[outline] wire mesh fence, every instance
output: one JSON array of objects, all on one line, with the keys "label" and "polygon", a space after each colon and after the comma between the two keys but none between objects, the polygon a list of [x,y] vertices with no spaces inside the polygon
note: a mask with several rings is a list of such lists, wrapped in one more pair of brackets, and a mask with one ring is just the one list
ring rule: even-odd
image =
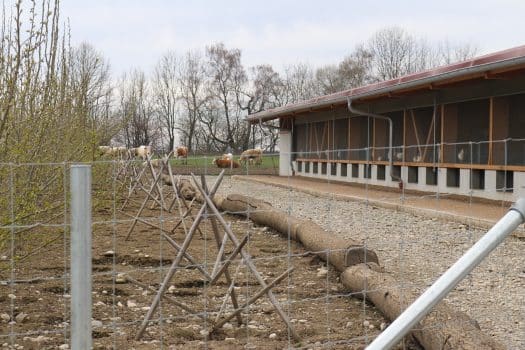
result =
[{"label": "wire mesh fence", "polygon": [[[138,160],[108,159],[91,163],[92,181],[92,270],[91,311],[92,343],[94,348],[364,348],[391,322],[386,311],[371,301],[375,292],[398,291],[400,308],[408,307],[413,293],[421,293],[487,230],[475,226],[481,210],[490,210],[485,218],[502,216],[517,191],[506,174],[494,189],[485,186],[484,190],[501,195],[499,202],[480,203],[470,186],[465,196],[453,199],[443,188],[430,191],[425,179],[425,193],[395,186],[387,190],[373,186],[389,179],[390,169],[385,168],[384,179],[378,168],[382,161],[368,159],[369,173],[365,163],[330,162],[332,149],[321,163],[314,160],[316,155],[294,154],[290,165],[297,176],[279,176],[279,156],[265,154],[260,165],[252,161],[218,170],[212,156],[154,162]],[[1,164],[0,291],[0,344],[8,348],[68,348],[71,344],[71,235],[70,163],[36,164]],[[456,320],[458,330],[467,322],[477,322],[484,334],[508,348],[520,348],[525,345],[524,272],[523,241],[516,235],[508,239],[445,299],[446,304],[470,317]],[[337,266],[339,253],[344,255],[343,264],[373,263],[376,256],[381,271],[391,278],[386,285],[349,289]],[[420,331],[438,334],[449,326],[446,319],[420,325]],[[395,348],[421,349],[419,342],[409,336]],[[226,196],[235,193],[262,200],[263,204],[246,203]],[[401,168],[400,177],[408,183],[408,166],[392,164]],[[437,216],[438,211],[453,209],[458,217]],[[364,274],[372,286],[373,270]],[[518,172],[513,170],[512,183],[518,184]],[[503,146],[508,152],[513,146],[509,140]],[[318,248],[334,239],[334,246]],[[365,148],[363,154],[373,154],[373,150]],[[428,149],[444,149],[443,144]],[[342,150],[349,155],[358,150]],[[278,212],[286,219],[278,221]],[[468,156],[469,164],[477,158]]]}]

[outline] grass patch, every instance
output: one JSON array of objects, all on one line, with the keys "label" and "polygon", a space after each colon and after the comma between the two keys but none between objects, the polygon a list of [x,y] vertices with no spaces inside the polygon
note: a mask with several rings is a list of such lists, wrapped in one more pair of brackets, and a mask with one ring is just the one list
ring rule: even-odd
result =
[{"label": "grass patch", "polygon": [[[201,155],[203,156],[188,157],[186,165],[185,160],[181,159],[175,159],[171,160],[171,164],[173,168],[193,167],[196,168],[217,168],[212,162],[216,156],[212,155]],[[278,169],[279,165],[279,155],[269,155],[267,156],[263,155],[262,164],[258,165],[248,165],[249,169]],[[239,156],[234,156],[235,161],[239,162]]]}]

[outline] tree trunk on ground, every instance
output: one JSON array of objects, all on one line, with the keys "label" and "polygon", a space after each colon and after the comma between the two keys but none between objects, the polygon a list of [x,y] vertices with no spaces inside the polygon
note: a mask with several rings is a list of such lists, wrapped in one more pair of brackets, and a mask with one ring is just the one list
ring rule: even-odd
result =
[{"label": "tree trunk on ground", "polygon": [[[215,196],[214,201],[217,207],[229,213],[246,216],[259,225],[269,226],[284,236],[302,243],[306,249],[316,254],[342,272],[341,279],[342,283],[353,292],[361,292],[390,320],[396,319],[406,307],[418,297],[419,293],[408,285],[402,289],[403,284],[382,271],[384,269],[378,265],[378,259],[376,254],[355,241],[338,237],[333,233],[327,232],[313,222],[292,217],[284,212],[274,208],[268,203],[251,197],[235,194],[231,194],[226,197]],[[477,322],[464,313],[453,309],[442,301],[419,323],[411,333],[426,350],[450,350],[454,349],[471,350],[502,350],[506,348],[481,331]]]},{"label": "tree trunk on ground", "polygon": [[377,255],[372,251],[365,248],[359,242],[349,239],[344,239],[333,233],[325,231],[322,227],[309,220],[298,219],[288,215],[284,212],[276,209],[266,202],[242,195],[232,194],[222,199],[217,197],[216,202],[221,209],[232,213],[247,216],[257,224],[268,226],[279,232],[280,234],[302,243],[306,249],[316,254],[322,259],[335,266],[338,271],[342,271],[349,266],[366,262],[371,262],[378,263]]},{"label": "tree trunk on ground", "polygon": [[[441,302],[421,321],[416,325],[411,333],[426,350],[446,350],[459,349],[470,350],[489,349],[493,350],[506,348],[495,341],[488,335],[481,331],[477,322],[464,313],[453,309],[444,302]],[[390,275],[380,272],[379,266],[374,264],[360,264],[349,267],[342,273],[341,278],[342,283],[353,292],[362,292],[388,319],[393,320],[399,316],[403,310],[415,300],[420,295],[415,290],[411,289],[408,285],[404,288],[402,283],[393,279]]]},{"label": "tree trunk on ground", "polygon": [[[178,188],[179,192],[179,193],[184,199],[189,200],[193,199],[196,195],[196,190],[195,188],[188,179],[181,179],[177,181],[176,182],[176,187]],[[172,186],[173,182],[171,177],[167,174],[162,173],[161,178],[164,184],[167,185]]]}]

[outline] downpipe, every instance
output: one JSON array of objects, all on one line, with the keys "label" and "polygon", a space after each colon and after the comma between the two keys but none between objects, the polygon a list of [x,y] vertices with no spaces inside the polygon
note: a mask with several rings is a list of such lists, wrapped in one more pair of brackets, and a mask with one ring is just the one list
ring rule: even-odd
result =
[{"label": "downpipe", "polygon": [[[357,109],[352,105],[353,101],[349,96],[347,102],[348,110],[352,113],[356,114],[360,116],[366,116],[378,119],[387,121],[389,125],[389,149],[388,153],[389,163],[389,167],[390,169],[389,174],[391,178],[397,180],[399,184],[399,188],[403,190],[403,180],[398,176],[393,174],[393,123],[392,119],[386,116],[381,115]],[[350,116],[351,118],[355,116]]]},{"label": "downpipe", "polygon": [[509,212],[502,218],[457,261],[399,316],[365,349],[368,350],[380,350],[389,349],[394,346],[424,317],[431,311],[434,306],[438,303],[460,282],[478,265],[511,233],[521,224],[525,222],[525,198],[520,198],[516,202],[509,210]]}]

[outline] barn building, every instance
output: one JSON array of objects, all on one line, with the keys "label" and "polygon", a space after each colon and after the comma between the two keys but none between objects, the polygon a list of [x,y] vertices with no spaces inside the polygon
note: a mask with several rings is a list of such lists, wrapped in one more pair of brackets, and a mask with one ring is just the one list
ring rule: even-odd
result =
[{"label": "barn building", "polygon": [[262,124],[273,119],[279,119],[280,135],[280,176],[293,175],[408,189],[447,194],[472,195],[483,198],[512,200],[525,195],[525,45],[449,65],[366,86],[319,97],[298,103],[264,111],[248,116],[248,122]]}]

